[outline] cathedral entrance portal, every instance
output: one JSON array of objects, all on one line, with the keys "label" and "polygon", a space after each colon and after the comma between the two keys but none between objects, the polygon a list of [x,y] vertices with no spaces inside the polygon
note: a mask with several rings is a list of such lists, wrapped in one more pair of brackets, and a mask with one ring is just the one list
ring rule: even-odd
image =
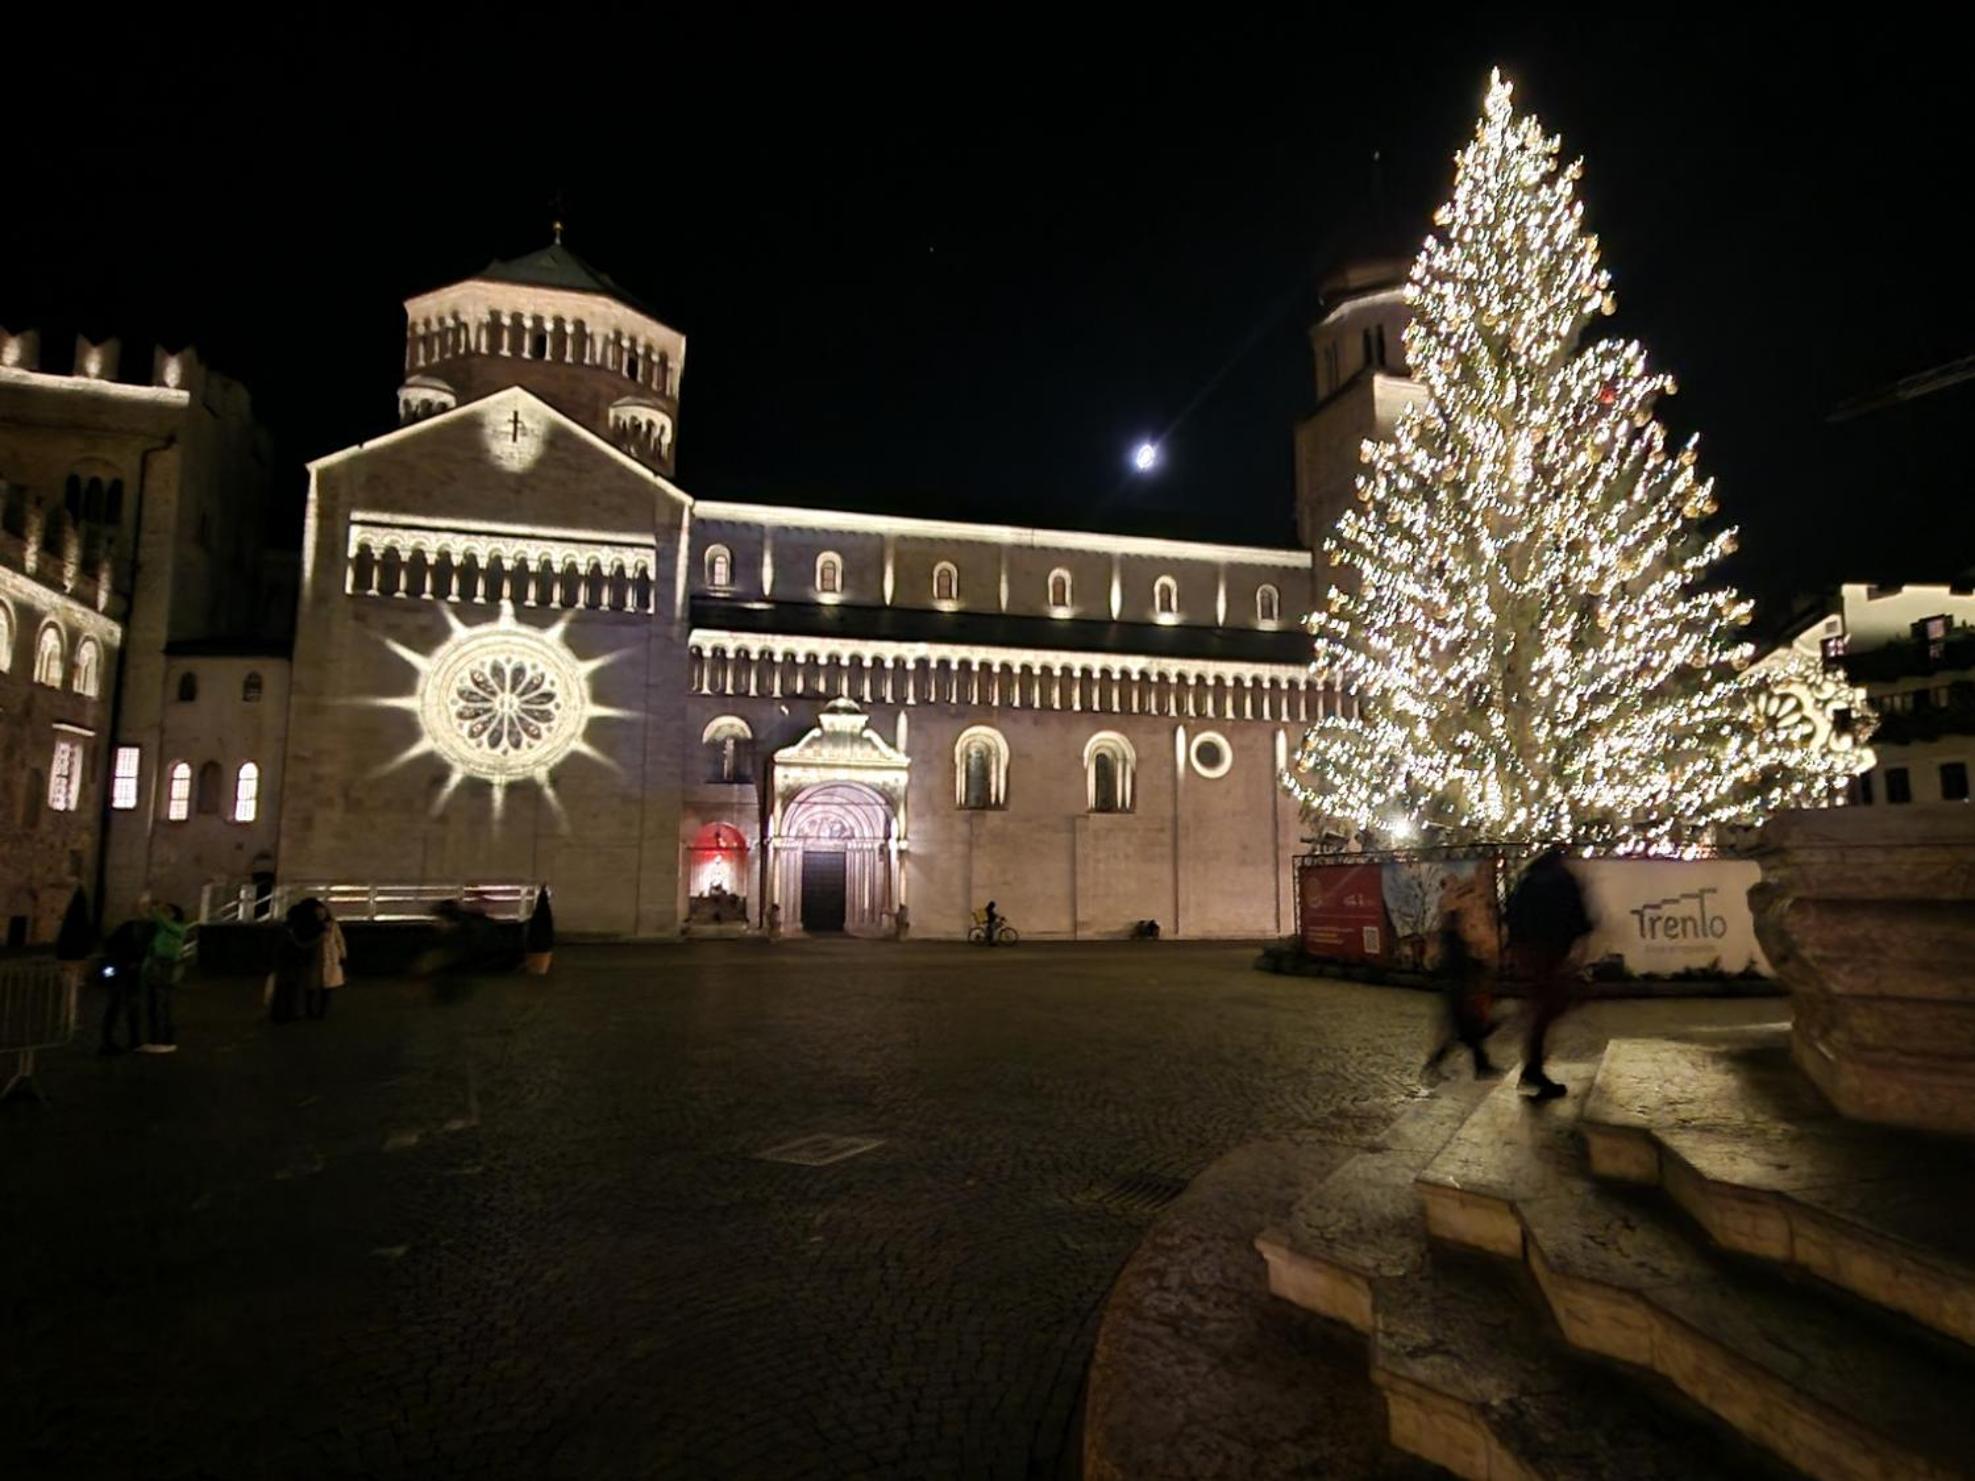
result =
[{"label": "cathedral entrance portal", "polygon": [[902,852],[906,845],[905,806],[909,761],[904,752],[875,734],[854,702],[842,697],[823,707],[816,727],[795,744],[775,752],[771,775],[775,801],[768,832],[768,919],[780,922],[782,929],[870,936],[895,935],[904,923]]},{"label": "cathedral entrance portal", "polygon": [[814,785],[801,791],[786,809],[774,844],[777,898],[795,905],[802,931],[876,935],[890,933],[896,905],[893,811],[884,797],[859,782],[833,781]]},{"label": "cathedral entrance portal", "polygon": [[804,850],[801,868],[801,923],[806,934],[841,933],[846,925],[846,854],[835,852],[827,852],[813,847]]}]

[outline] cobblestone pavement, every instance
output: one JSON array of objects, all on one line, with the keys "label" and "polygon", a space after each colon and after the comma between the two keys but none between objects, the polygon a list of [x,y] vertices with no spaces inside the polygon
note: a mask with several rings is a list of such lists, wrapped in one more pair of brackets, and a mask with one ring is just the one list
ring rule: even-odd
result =
[{"label": "cobblestone pavement", "polygon": [[[191,984],[180,992],[180,1054],[98,1059],[78,1048],[43,1059],[48,1105],[0,1107],[0,1471],[8,1476],[229,1477],[1069,1476],[1075,1467],[1074,1410],[1101,1303],[1164,1196],[1224,1151],[1253,1137],[1296,1128],[1377,1129],[1412,1094],[1434,1000],[1403,990],[1259,975],[1247,949],[1166,943],[1014,948],[840,943],[565,948],[552,978],[491,980],[448,1002],[407,981],[355,981],[323,1024],[267,1025],[255,982]],[[1566,1022],[1560,1049],[1585,1053],[1609,1033],[1777,1018],[1779,1004],[1760,1001],[1601,1004]],[[824,1167],[760,1160],[762,1151],[813,1132],[881,1139],[876,1149]]]}]

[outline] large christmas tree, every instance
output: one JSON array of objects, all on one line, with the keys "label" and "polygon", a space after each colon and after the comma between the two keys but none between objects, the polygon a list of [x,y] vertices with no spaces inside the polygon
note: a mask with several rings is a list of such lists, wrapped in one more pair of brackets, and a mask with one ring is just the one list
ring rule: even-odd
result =
[{"label": "large christmas tree", "polygon": [[1735,548],[1735,531],[1705,527],[1716,508],[1712,482],[1697,474],[1694,441],[1671,455],[1653,406],[1676,388],[1635,342],[1580,341],[1589,322],[1616,306],[1574,193],[1582,165],[1557,165],[1558,140],[1512,109],[1510,86],[1496,74],[1473,141],[1458,157],[1453,199],[1441,209],[1409,278],[1408,361],[1427,398],[1402,416],[1389,442],[1365,445],[1357,498],[1324,548],[1342,577],[1310,620],[1318,662],[1357,696],[1356,716],[1324,718],[1310,730],[1286,782],[1315,821],[1390,841],[1564,842],[1665,851],[1704,841],[1722,824],[1754,822],[1776,807],[1832,802],[1852,773],[1869,765],[1862,696],[1807,656],[1783,649],[1757,665],[1742,635],[1752,604],[1728,588],[1703,588],[1703,573]]}]

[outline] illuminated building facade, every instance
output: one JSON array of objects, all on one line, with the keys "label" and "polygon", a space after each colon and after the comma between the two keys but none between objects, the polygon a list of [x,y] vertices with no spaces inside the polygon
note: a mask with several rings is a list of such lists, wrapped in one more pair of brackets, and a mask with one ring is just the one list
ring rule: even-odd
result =
[{"label": "illuminated building facade", "polygon": [[279,871],[285,880],[538,878],[557,887],[559,921],[576,930],[645,935],[736,928],[962,936],[989,899],[1029,937],[1106,937],[1156,919],[1166,935],[1254,937],[1286,931],[1298,816],[1275,782],[1293,739],[1321,708],[1346,702],[1309,672],[1299,619],[1312,598],[1309,553],[694,499],[672,479],[686,341],[560,244],[411,300],[399,429],[313,463],[282,787]]}]

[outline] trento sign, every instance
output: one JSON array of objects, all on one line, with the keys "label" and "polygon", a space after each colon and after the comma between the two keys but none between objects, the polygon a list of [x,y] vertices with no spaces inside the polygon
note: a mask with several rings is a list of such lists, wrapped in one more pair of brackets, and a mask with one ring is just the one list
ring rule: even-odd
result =
[{"label": "trento sign", "polygon": [[1702,888],[1636,906],[1629,912],[1637,924],[1637,935],[1640,942],[1718,942],[1729,936],[1728,918],[1710,905],[1710,900],[1719,893],[1715,888]]},{"label": "trento sign", "polygon": [[1746,892],[1761,877],[1758,866],[1746,860],[1575,860],[1570,867],[1581,881],[1594,926],[1587,948],[1587,961],[1618,956],[1633,973],[1665,974],[1687,970],[1715,970],[1734,975],[1752,967],[1767,976],[1771,970],[1756,941]]}]

